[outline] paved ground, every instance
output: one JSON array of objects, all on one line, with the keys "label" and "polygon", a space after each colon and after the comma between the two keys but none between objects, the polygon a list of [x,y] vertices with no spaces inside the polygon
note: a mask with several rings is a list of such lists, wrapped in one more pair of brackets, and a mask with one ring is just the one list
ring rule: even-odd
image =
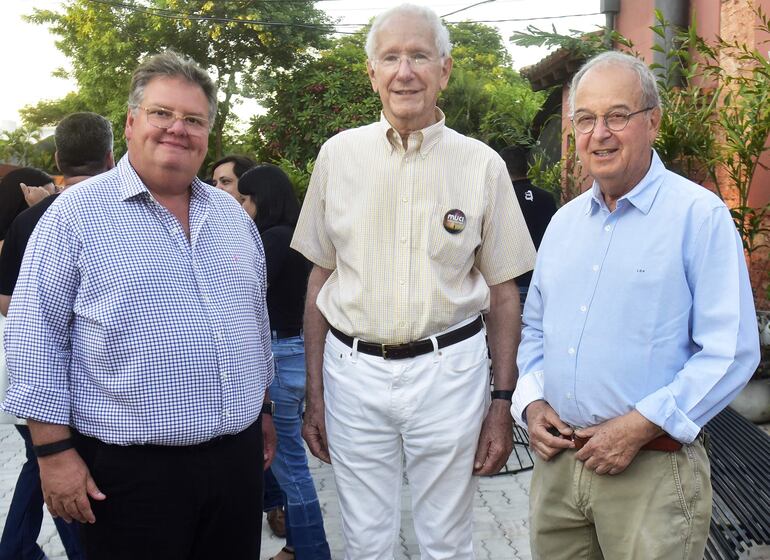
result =
[{"label": "paved ground", "polygon": [[[480,479],[475,499],[475,518],[474,545],[478,560],[527,560],[531,558],[528,540],[528,523],[527,518],[530,471],[520,473]],[[11,425],[0,425],[0,528],[4,524],[17,476],[24,459],[23,442]],[[339,512],[334,482],[330,467],[313,458],[310,463],[324,515],[325,525],[334,560],[343,559]],[[407,483],[402,494],[402,525],[397,560],[416,560],[420,558],[412,523]],[[46,512],[39,541],[50,560],[67,560],[50,516]],[[283,541],[272,536],[265,521],[261,560],[265,560],[282,548]],[[525,448],[516,446],[523,463],[530,464]],[[509,463],[509,467],[518,467],[516,456]]]}]

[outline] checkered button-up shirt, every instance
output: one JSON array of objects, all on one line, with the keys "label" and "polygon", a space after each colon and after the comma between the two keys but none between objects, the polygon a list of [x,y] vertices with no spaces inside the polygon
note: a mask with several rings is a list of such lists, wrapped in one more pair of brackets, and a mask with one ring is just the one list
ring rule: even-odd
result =
[{"label": "checkered button-up shirt", "polygon": [[70,425],[86,435],[114,444],[190,445],[242,430],[258,418],[265,390],[273,376],[267,313],[264,252],[254,223],[230,196],[195,179],[191,187],[189,240],[177,219],[154,199],[125,156],[115,169],[73,187],[61,195],[42,218],[29,242],[9,312],[5,342],[11,385],[3,407],[16,415],[49,423]]}]

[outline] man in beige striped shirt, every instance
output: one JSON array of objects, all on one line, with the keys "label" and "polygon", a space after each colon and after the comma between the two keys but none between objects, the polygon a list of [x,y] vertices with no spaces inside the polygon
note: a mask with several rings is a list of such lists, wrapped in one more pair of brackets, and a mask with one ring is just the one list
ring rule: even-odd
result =
[{"label": "man in beige striped shirt", "polygon": [[[444,126],[444,114],[435,106],[439,94],[447,85],[452,67],[448,32],[434,12],[421,6],[403,5],[381,14],[373,23],[366,45],[370,80],[384,107],[379,122],[333,136],[321,149],[291,246],[315,263],[309,280],[305,316],[305,345],[308,376],[304,436],[313,455],[333,465],[342,514],[346,560],[392,559],[399,529],[400,487],[404,457],[412,496],[415,529],[423,559],[473,559],[472,524],[473,476],[497,473],[513,449],[510,398],[517,378],[515,359],[520,327],[518,291],[513,278],[533,268],[535,252],[503,162],[493,150]],[[495,389],[490,395],[486,332],[492,359]]]}]

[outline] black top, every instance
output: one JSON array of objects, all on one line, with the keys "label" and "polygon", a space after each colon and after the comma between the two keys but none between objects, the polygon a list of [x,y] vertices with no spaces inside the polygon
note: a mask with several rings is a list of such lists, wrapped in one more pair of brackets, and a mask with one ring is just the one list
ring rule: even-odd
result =
[{"label": "black top", "polygon": [[302,327],[304,304],[308,277],[311,265],[302,255],[290,247],[290,242],[294,231],[292,227],[285,225],[279,225],[267,229],[261,233],[266,258],[268,287],[267,292],[267,305],[271,329],[278,330],[298,329]]},{"label": "black top", "polygon": [[59,195],[55,194],[45,198],[33,206],[20,213],[11,224],[7,233],[0,257],[0,294],[12,296],[20,270],[25,250],[35,227],[46,211]]},{"label": "black top", "polygon": [[[527,179],[513,181],[514,189],[527,226],[535,248],[538,249],[546,229],[552,217],[557,212],[556,203],[551,193],[534,185]],[[516,284],[520,287],[529,286],[532,275],[531,271],[516,278]]]}]

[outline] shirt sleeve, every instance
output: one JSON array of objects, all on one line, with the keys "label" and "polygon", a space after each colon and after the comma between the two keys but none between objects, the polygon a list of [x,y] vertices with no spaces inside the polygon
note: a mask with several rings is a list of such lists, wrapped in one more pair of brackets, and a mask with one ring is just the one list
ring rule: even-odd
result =
[{"label": "shirt sleeve", "polygon": [[320,151],[313,170],[309,185],[291,243],[291,247],[305,256],[308,260],[321,267],[331,270],[336,269],[336,250],[325,228],[325,196],[329,175],[328,145],[324,144]]},{"label": "shirt sleeve", "polygon": [[27,247],[11,302],[5,334],[6,356],[10,380],[10,386],[3,405],[4,410],[23,418],[30,418],[43,422],[65,425],[70,424],[69,366],[71,357],[70,327],[80,279],[77,263],[81,245],[79,240],[59,210],[60,206],[54,205],[43,217],[34,232]]},{"label": "shirt sleeve", "polygon": [[490,163],[490,176],[487,181],[485,195],[486,199],[481,245],[476,255],[475,264],[489,286],[495,285],[517,277],[533,268],[536,253],[527,226],[503,161],[497,155]]},{"label": "shirt sleeve", "polygon": [[257,248],[258,270],[260,276],[262,280],[256,311],[257,317],[261,318],[260,333],[260,343],[263,351],[263,355],[268,358],[267,363],[268,375],[265,384],[268,388],[272,383],[275,371],[272,350],[272,340],[271,331],[267,307],[267,266],[264,247],[258,229],[252,220],[248,218],[248,226]]},{"label": "shirt sleeve", "polygon": [[687,275],[692,294],[692,324],[691,339],[696,350],[670,383],[637,402],[636,409],[645,417],[662,428],[677,440],[688,443],[696,438],[702,426],[728,404],[746,383],[759,363],[759,340],[752,294],[742,245],[727,207],[721,206],[711,213],[701,226],[690,249],[686,265]]},{"label": "shirt sleeve", "polygon": [[544,372],[543,323],[543,305],[542,296],[539,289],[539,276],[536,268],[528,291],[522,319],[522,337],[517,354],[517,364],[520,374],[513,397],[511,410],[514,420],[523,427],[527,427],[523,414],[526,408],[530,403],[544,398],[544,384],[543,380]]}]

